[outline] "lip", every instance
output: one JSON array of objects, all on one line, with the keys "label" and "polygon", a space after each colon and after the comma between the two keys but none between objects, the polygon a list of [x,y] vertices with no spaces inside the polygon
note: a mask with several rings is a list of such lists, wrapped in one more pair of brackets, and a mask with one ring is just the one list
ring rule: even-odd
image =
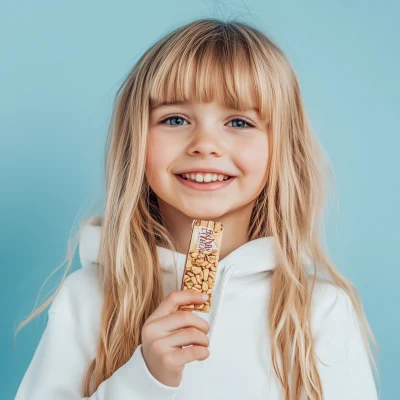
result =
[{"label": "lip", "polygon": [[223,181],[210,182],[205,184],[203,183],[198,183],[196,182],[183,179],[179,174],[175,175],[179,182],[181,183],[185,186],[191,189],[199,191],[213,191],[221,189],[226,187],[230,185],[233,180],[235,180],[235,177],[231,177],[230,179]]},{"label": "lip", "polygon": [[234,175],[222,170],[217,168],[213,169],[209,168],[203,168],[199,167],[199,168],[188,169],[176,172],[177,173],[174,174],[179,175],[187,173],[208,173],[225,175],[227,176],[234,177]]}]

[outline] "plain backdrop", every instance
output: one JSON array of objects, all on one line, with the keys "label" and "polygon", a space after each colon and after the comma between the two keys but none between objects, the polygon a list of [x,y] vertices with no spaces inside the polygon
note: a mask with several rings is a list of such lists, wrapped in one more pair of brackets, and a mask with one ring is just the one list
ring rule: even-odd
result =
[{"label": "plain backdrop", "polygon": [[[200,17],[237,18],[259,27],[281,46],[296,71],[311,124],[331,161],[336,178],[336,198],[328,206],[326,216],[326,236],[330,255],[339,268],[355,285],[361,294],[367,316],[381,347],[379,365],[382,382],[382,398],[388,400],[399,399],[398,370],[400,328],[399,181],[400,30],[398,22],[400,14],[399,1],[351,1],[190,1],[186,0],[152,1],[0,1],[0,8],[0,262],[1,270],[0,391],[2,400],[13,399],[47,322],[46,312],[23,329],[14,342],[13,333],[18,323],[32,311],[42,283],[65,258],[70,229],[103,195],[103,150],[115,94],[127,73],[145,50],[163,35],[178,26]],[[44,287],[39,300],[44,300],[61,278],[62,269]],[[79,268],[79,258],[75,256],[73,269]]]}]

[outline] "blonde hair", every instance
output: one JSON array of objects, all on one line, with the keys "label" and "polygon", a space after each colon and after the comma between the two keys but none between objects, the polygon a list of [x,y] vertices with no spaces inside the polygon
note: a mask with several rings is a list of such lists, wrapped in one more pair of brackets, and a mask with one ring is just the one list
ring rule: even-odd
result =
[{"label": "blonde hair", "polygon": [[[276,238],[280,261],[271,275],[272,290],[268,314],[273,368],[285,391],[285,399],[299,398],[304,390],[311,400],[323,400],[323,389],[316,365],[310,321],[310,303],[318,269],[322,268],[329,274],[332,284],[346,292],[355,308],[364,343],[371,363],[377,369],[368,339],[378,347],[364,312],[361,299],[356,289],[338,270],[320,245],[319,233],[325,199],[324,171],[331,173],[331,169],[308,122],[295,73],[281,49],[260,30],[238,21],[223,22],[213,18],[196,20],[172,31],[147,50],[133,68],[117,92],[106,148],[106,204],[103,218],[98,260],[104,294],[99,343],[96,356],[91,363],[83,383],[83,396],[89,396],[108,378],[129,359],[141,340],[142,325],[163,300],[162,277],[156,250],[157,245],[176,251],[176,244],[166,228],[154,193],[149,186],[145,174],[148,125],[151,107],[160,102],[189,101],[207,102],[217,99],[225,106],[241,110],[252,106],[250,99],[256,100],[261,117],[267,122],[270,147],[268,183],[257,198],[248,230],[248,240],[271,235]],[[17,331],[47,307],[58,293],[72,261],[74,251],[68,257],[69,263],[58,290],[22,323]],[[301,262],[300,253],[304,245],[314,262],[314,273],[310,290],[310,278]]]}]

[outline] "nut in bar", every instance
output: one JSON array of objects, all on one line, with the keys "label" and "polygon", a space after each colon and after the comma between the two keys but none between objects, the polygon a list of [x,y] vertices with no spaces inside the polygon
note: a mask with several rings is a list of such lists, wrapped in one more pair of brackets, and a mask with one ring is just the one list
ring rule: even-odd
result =
[{"label": "nut in bar", "polygon": [[208,300],[202,304],[197,304],[183,305],[178,308],[183,311],[186,310],[192,311],[193,310],[204,312],[209,312],[211,304],[216,273],[219,257],[223,231],[223,225],[218,222],[202,220],[194,220],[192,226],[192,233],[184,269],[181,286],[181,290],[194,290],[199,292],[209,294]]}]

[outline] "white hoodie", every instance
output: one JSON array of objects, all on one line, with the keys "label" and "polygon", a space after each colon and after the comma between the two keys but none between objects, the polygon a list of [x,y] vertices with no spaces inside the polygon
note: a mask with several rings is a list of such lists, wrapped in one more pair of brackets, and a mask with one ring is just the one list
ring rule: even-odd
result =
[{"label": "white hoodie", "polygon": [[[283,391],[272,367],[268,325],[268,304],[270,292],[270,273],[277,261],[274,237],[265,237],[251,241],[241,246],[219,261],[210,313],[192,312],[209,322],[210,354],[206,360],[190,362],[184,366],[182,381],[178,387],[167,386],[155,379],[146,366],[140,344],[136,349],[129,360],[108,379],[103,382],[92,396],[84,398],[82,394],[82,382],[91,361],[95,358],[100,329],[100,317],[103,301],[98,276],[97,258],[101,227],[98,219],[93,219],[91,223],[85,226],[81,234],[79,252],[82,268],[69,275],[48,311],[48,323],[31,362],[20,385],[15,400],[190,400],[220,400],[229,399],[252,400],[284,400]],[[377,400],[377,395],[374,380],[360,333],[352,304],[344,291],[319,278],[312,299],[312,331],[316,341],[315,346],[317,365],[323,387],[325,400]],[[158,254],[164,277],[164,295],[178,289],[185,261],[185,255],[158,247]],[[173,265],[174,254],[177,261],[178,273],[176,277]],[[309,259],[304,257],[305,268]]]}]

